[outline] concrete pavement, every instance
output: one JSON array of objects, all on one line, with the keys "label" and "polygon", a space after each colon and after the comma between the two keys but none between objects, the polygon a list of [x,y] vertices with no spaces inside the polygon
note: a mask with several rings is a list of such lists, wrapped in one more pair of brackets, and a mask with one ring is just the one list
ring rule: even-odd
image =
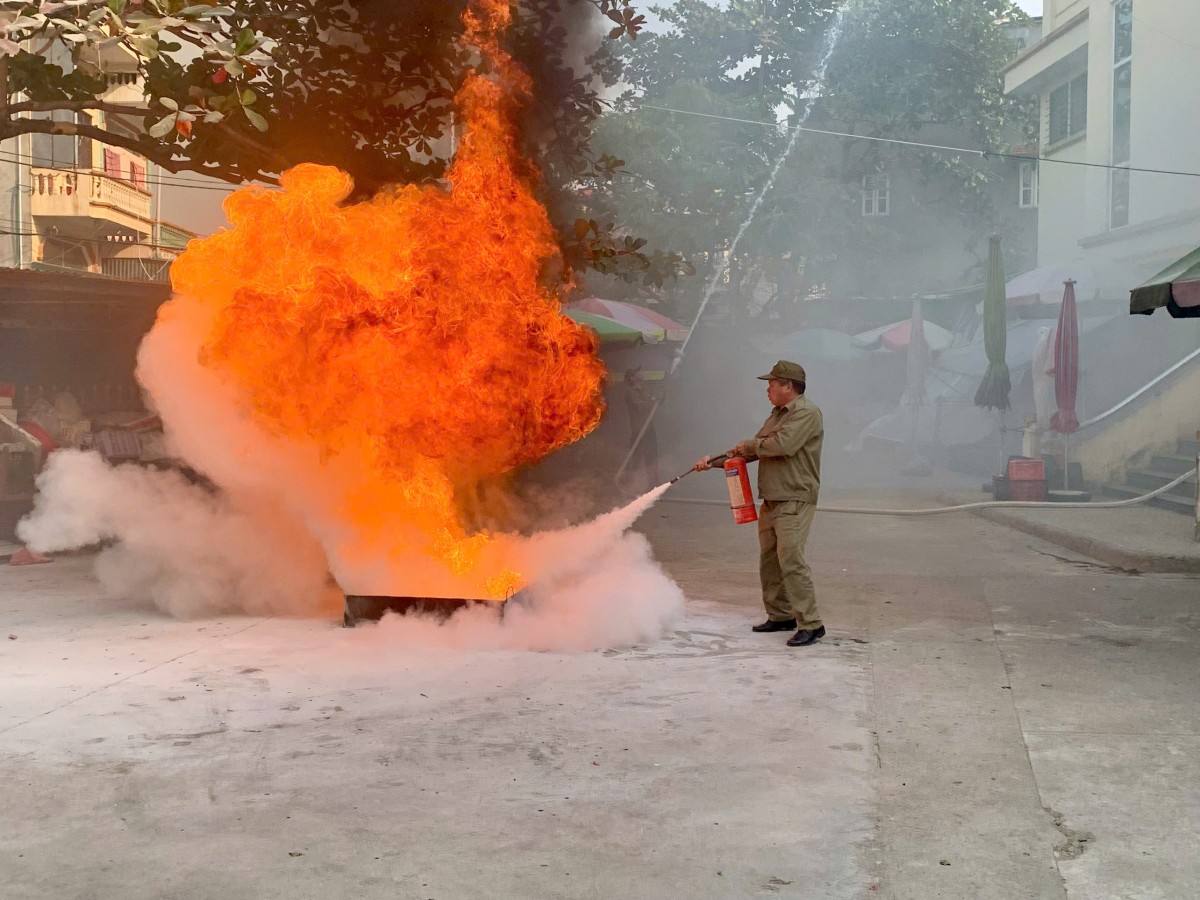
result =
[{"label": "concrete pavement", "polygon": [[[8,800],[0,818],[0,896],[19,898],[390,898],[599,897],[996,898],[1186,897],[1200,879],[1200,675],[1200,616],[1193,610],[1198,579],[1184,575],[1130,575],[976,516],[913,519],[819,516],[810,547],[829,638],[814,647],[789,651],[785,634],[752,635],[747,626],[759,619],[753,527],[734,527],[726,510],[662,501],[639,524],[689,600],[685,620],[653,644],[578,654],[399,650],[374,628],[346,631],[326,622],[247,619],[169,620],[144,604],[103,596],[82,556],[46,566],[0,569],[0,768]],[[851,505],[934,505],[935,493],[828,492],[827,501]]]},{"label": "concrete pavement", "polygon": [[[1131,507],[1114,509],[1076,510],[998,508],[982,510],[979,514],[991,520],[1039,537],[1057,545],[1117,567],[1135,572],[1180,573],[1200,573],[1200,542],[1194,539],[1194,520],[1175,512],[1145,505]],[[974,502],[980,498],[969,494],[956,493],[941,495],[946,502]]]}]

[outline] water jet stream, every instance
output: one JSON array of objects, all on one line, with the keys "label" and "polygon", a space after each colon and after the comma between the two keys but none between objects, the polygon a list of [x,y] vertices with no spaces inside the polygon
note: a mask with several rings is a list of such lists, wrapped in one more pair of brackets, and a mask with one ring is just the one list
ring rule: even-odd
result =
[{"label": "water jet stream", "polygon": [[[705,310],[726,272],[742,238],[754,220],[766,196],[773,187],[784,164],[790,156],[812,111],[817,96],[815,91],[809,94],[785,147],[751,206],[745,219],[739,227],[727,251],[720,259],[708,283],[700,305],[684,340],[676,353],[667,376],[668,381],[675,375],[685,355],[688,345]],[[827,33],[825,50],[814,72],[815,88],[823,84],[828,65],[841,36],[846,10],[851,0],[847,0],[836,11],[833,23]],[[650,425],[662,401],[661,396],[654,403],[615,476],[619,480],[624,473]]]}]

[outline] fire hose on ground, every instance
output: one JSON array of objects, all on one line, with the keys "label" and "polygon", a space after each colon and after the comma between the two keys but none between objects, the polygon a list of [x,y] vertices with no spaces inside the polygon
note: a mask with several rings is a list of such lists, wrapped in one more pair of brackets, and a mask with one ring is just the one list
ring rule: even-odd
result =
[{"label": "fire hose on ground", "polygon": [[[818,505],[816,511],[827,513],[913,517],[938,515],[971,510],[996,508],[1005,509],[1084,509],[1088,510],[1126,508],[1148,502],[1196,476],[1196,470],[1190,470],[1163,485],[1137,497],[1115,501],[1085,502],[1019,501],[982,501],[950,506],[919,509],[894,509],[863,507],[837,507]],[[727,453],[710,458],[709,463],[715,467],[724,464],[730,491],[730,505],[733,509],[736,523],[743,524],[756,520],[747,516],[745,509],[748,502],[753,512],[753,501],[749,494],[749,484],[744,460],[737,458],[730,459]],[[720,500],[668,498],[670,502],[698,505],[725,506],[725,502]],[[674,484],[697,469],[692,468],[670,480],[669,484]]]}]

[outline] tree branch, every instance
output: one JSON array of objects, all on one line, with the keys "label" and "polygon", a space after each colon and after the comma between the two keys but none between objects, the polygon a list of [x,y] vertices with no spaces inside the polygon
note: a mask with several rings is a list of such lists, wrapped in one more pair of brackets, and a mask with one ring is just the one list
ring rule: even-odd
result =
[{"label": "tree branch", "polygon": [[99,100],[91,99],[87,100],[25,101],[6,106],[10,115],[25,112],[45,112],[61,110],[79,111],[88,110],[96,110],[122,115],[165,116],[173,112],[165,107],[161,112],[147,108],[111,103]]},{"label": "tree branch", "polygon": [[226,119],[215,125],[215,129],[233,143],[262,157],[264,162],[276,164],[279,171],[290,167],[291,163],[276,150],[258,142],[241,132],[231,127]]},{"label": "tree branch", "polygon": [[22,134],[35,133],[86,137],[103,144],[124,148],[145,157],[169,172],[174,173],[188,171],[199,173],[236,185],[252,179],[275,183],[277,178],[259,171],[248,175],[225,166],[209,167],[200,162],[186,158],[175,158],[176,147],[169,145],[146,146],[136,139],[89,124],[33,119],[21,119],[0,124],[0,141]]},{"label": "tree branch", "polygon": [[[97,110],[123,116],[163,116],[171,114],[171,110],[165,108],[161,111],[94,100],[76,101],[29,101],[8,105],[7,110],[9,115],[22,112],[46,112],[56,110]],[[291,164],[274,149],[258,142],[241,132],[229,126],[227,122],[215,124],[215,129],[231,142],[259,156],[265,163],[278,165],[280,172]],[[128,139],[103,129],[97,129],[97,134],[86,135],[100,142],[125,147],[146,156],[165,168],[170,168],[156,157],[156,146],[144,144],[140,138]],[[42,133],[45,129],[17,127],[13,134],[36,130]],[[170,150],[170,157],[174,157],[174,146],[164,144],[162,148]],[[39,120],[21,120],[25,123]],[[44,133],[69,133],[60,131]]]},{"label": "tree branch", "polygon": [[203,50],[208,49],[208,45],[187,32],[185,28],[177,26],[163,30],[166,32]]}]

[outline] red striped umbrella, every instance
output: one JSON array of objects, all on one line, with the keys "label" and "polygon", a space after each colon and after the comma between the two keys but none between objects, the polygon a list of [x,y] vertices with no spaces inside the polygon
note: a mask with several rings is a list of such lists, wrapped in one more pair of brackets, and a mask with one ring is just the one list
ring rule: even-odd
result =
[{"label": "red striped umbrella", "polygon": [[1079,361],[1079,343],[1074,281],[1067,280],[1065,287],[1056,334],[1054,374],[1055,394],[1058,411],[1052,416],[1051,429],[1063,434],[1070,434],[1078,430],[1079,424],[1075,409],[1078,383]]},{"label": "red striped umbrella", "polygon": [[587,297],[575,303],[571,307],[593,314],[607,317],[621,324],[641,331],[646,342],[681,341],[687,337],[687,327],[655,311],[629,303],[602,299],[595,297]]}]

